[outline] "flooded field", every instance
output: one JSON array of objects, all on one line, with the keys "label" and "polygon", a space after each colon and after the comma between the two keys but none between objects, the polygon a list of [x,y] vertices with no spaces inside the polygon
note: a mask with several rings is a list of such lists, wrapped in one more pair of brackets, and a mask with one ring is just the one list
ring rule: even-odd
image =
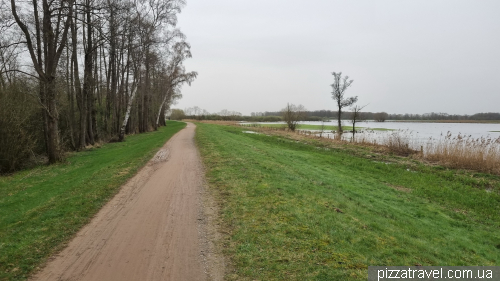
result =
[{"label": "flooded field", "polygon": [[[356,123],[356,127],[360,129],[356,132],[356,140],[358,141],[382,143],[387,142],[388,139],[393,138],[404,140],[410,147],[420,150],[423,145],[424,149],[439,143],[454,141],[458,139],[477,140],[477,142],[486,141],[499,144],[500,140],[500,124],[484,123],[438,123],[416,122],[393,122],[389,121],[383,122],[366,121]],[[312,125],[317,127],[317,129],[305,129],[305,130],[319,135],[321,131],[319,128],[323,125],[325,126],[321,136],[327,138],[333,138],[335,133],[330,126],[335,126],[337,121],[322,122],[314,121],[312,122],[300,122],[301,125]],[[344,133],[342,137],[345,140],[352,140],[352,124],[344,120],[343,125]],[[281,124],[285,126],[285,122],[266,123],[250,123],[252,124],[260,124],[261,126]],[[241,123],[243,125],[249,123]]]},{"label": "flooded field", "polygon": [[[342,139],[351,142],[381,145],[385,147],[392,153],[404,156],[418,154],[431,161],[442,163],[449,167],[471,169],[500,175],[500,124],[468,123],[435,123],[413,122],[361,122],[356,124],[357,130],[353,139],[352,124],[344,124],[343,129]],[[335,122],[301,122],[296,131],[297,133],[332,139],[337,137]],[[285,123],[241,123],[242,126],[257,127],[273,127],[277,129],[281,128],[285,129]]]},{"label": "flooded field", "polygon": [[[378,139],[394,131],[391,130],[397,130],[413,139],[415,143],[424,144],[430,141],[442,139],[449,133],[453,136],[458,136],[459,134],[464,137],[479,138],[496,138],[500,137],[500,124],[470,123],[435,123],[413,122],[393,122],[389,121],[385,122],[366,121],[357,123],[355,126],[363,128],[358,132],[358,136],[363,136]],[[313,122],[300,122],[300,124],[315,125],[320,126],[323,124],[326,126],[335,126],[337,121],[323,122]],[[352,130],[352,124],[348,122],[343,122],[343,130]],[[323,136],[330,137],[331,130],[325,130]],[[348,139],[352,137],[352,133],[345,133],[343,137]],[[282,122],[274,123],[257,123],[262,125],[269,124],[281,124],[286,125]],[[389,129],[389,131],[378,130],[380,129]],[[319,131],[317,130],[309,130],[312,131]]]}]

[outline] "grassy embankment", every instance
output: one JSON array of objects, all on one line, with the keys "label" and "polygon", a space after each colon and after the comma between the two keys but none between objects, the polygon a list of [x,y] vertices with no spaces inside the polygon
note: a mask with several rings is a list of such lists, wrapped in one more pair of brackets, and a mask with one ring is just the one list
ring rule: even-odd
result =
[{"label": "grassy embankment", "polygon": [[128,136],[125,142],[108,144],[101,147],[73,154],[63,163],[57,165],[45,166],[17,173],[13,175],[0,177],[0,280],[23,280],[52,254],[61,249],[68,240],[116,193],[121,185],[138,171],[170,137],[187,125],[185,123],[175,122],[169,122],[157,132]]},{"label": "grassy embankment", "polygon": [[[486,173],[500,175],[500,137],[495,138],[490,136],[477,138],[459,134],[454,136],[449,132],[442,138],[429,142],[422,146],[422,143],[415,138],[411,131],[407,130],[391,130],[391,132],[383,135],[370,135],[373,131],[368,130],[367,133],[356,134],[356,138],[352,141],[352,134],[340,141],[337,139],[333,140],[330,135],[323,136],[322,142],[326,143],[327,146],[333,145],[334,147],[347,145],[349,142],[351,147],[362,146],[367,146],[371,147],[379,152],[404,156],[415,155],[421,160],[428,161],[450,168],[473,170]],[[284,127],[278,128],[258,126],[261,124],[256,124],[256,126],[249,126],[252,130],[267,134],[278,135],[286,135],[290,138],[297,140],[302,140],[298,135],[303,135],[309,138],[321,137],[313,131],[305,130],[296,130],[294,135]],[[233,123],[228,125],[236,126],[239,124]],[[417,149],[420,145],[421,149]]]},{"label": "grassy embankment", "polygon": [[196,139],[207,170],[206,175],[210,187],[221,202],[221,218],[228,236],[224,246],[233,268],[228,280],[367,280],[367,265],[500,265],[500,178],[496,176],[426,166],[403,158],[375,155],[368,149],[362,148],[354,154],[351,150],[327,149],[314,139],[307,144],[275,136],[242,133],[245,128],[204,124],[198,124]]},{"label": "grassy embankment", "polygon": [[[320,130],[322,129],[326,131],[328,130],[333,131],[331,130],[336,131],[338,130],[338,126],[326,125],[322,126],[320,125],[302,124],[298,124],[296,129],[301,130]],[[259,127],[278,128],[282,128],[286,127],[286,124],[258,124],[250,123],[246,124],[244,123],[240,125],[244,127],[246,126],[249,127],[255,127],[255,126]],[[392,129],[380,128],[355,127],[356,130],[369,129],[369,130],[382,131],[392,131]],[[342,126],[343,130],[352,130],[352,125],[344,125],[346,126]]]}]

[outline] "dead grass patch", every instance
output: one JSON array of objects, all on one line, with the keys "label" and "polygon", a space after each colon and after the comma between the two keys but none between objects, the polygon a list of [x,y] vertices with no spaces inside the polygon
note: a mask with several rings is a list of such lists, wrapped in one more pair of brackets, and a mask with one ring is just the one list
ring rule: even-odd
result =
[{"label": "dead grass patch", "polygon": [[399,186],[388,184],[388,186],[396,190],[401,191],[407,193],[413,192],[412,191],[412,189],[401,186]]},{"label": "dead grass patch", "polygon": [[463,215],[467,215],[468,212],[466,210],[458,209],[454,209],[454,212],[459,213]]}]

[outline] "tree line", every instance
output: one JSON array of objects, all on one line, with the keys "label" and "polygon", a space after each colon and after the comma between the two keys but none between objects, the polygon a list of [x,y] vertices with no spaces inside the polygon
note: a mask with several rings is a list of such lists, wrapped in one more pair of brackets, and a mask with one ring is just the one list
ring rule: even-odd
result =
[{"label": "tree line", "polygon": [[[385,112],[368,112],[347,110],[341,113],[341,120],[352,120],[353,113],[357,115],[357,120],[372,120],[382,122],[389,120],[406,120],[410,121],[427,120],[431,121],[436,120],[500,120],[500,113],[479,113],[471,115],[453,115],[442,113],[416,114],[389,114]],[[278,111],[252,112],[253,114],[247,116],[238,114],[230,115],[232,114],[210,113],[205,110],[201,110],[201,113],[197,114],[191,110],[174,109],[170,114],[173,120],[191,119],[202,120],[222,120],[241,121],[264,122],[272,122],[283,121],[282,115],[282,111]],[[338,118],[338,111],[328,110],[322,110],[308,111],[306,110],[299,121],[322,121],[326,119],[330,120]]]},{"label": "tree line", "polygon": [[389,114],[387,119],[394,120],[481,120],[479,121],[488,120],[500,120],[500,113],[478,113],[471,115],[462,115],[442,113],[436,113],[432,113],[422,114]]},{"label": "tree line", "polygon": [[165,113],[176,99],[180,98],[182,85],[191,83],[197,76],[195,71],[188,72],[183,65],[184,61],[191,57],[190,46],[184,34],[176,27],[178,15],[186,4],[185,0],[49,0],[15,1],[0,0],[0,114],[0,172],[19,169],[31,159],[46,159],[50,164],[62,160],[65,151],[80,150],[100,142],[123,141],[126,134],[147,132],[165,125]]},{"label": "tree line", "polygon": [[[384,112],[359,112],[360,119],[365,120],[385,121],[386,120],[481,120],[500,120],[500,113],[478,113],[471,115],[463,115],[440,113],[414,114],[391,114]],[[302,121],[320,121],[325,118],[328,119],[336,119],[338,116],[338,111],[330,110],[316,110],[314,111],[305,111],[305,115]],[[251,117],[281,116],[281,111],[266,111],[264,112],[252,112]],[[353,112],[348,110],[349,111],[342,112],[341,118],[345,120],[351,119]]]}]

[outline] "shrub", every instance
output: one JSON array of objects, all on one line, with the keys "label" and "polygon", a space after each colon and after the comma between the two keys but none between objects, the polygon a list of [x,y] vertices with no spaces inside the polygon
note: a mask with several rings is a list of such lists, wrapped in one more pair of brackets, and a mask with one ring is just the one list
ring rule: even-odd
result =
[{"label": "shrub", "polygon": [[303,105],[301,105],[287,104],[287,106],[281,110],[282,117],[283,119],[286,123],[290,131],[295,131],[296,128],[299,121],[304,119],[306,115],[305,112],[306,110]]},{"label": "shrub", "polygon": [[180,109],[172,109],[172,111],[170,117],[173,120],[181,120],[185,118],[186,117],[184,111]]},{"label": "shrub", "polygon": [[26,92],[28,91],[27,86],[19,84],[14,84],[0,91],[0,173],[9,172],[20,169],[28,165],[30,160],[40,149],[43,145],[37,142],[38,135],[43,127],[38,125],[42,120],[38,115],[40,111],[36,112],[38,108],[31,98]]}]

